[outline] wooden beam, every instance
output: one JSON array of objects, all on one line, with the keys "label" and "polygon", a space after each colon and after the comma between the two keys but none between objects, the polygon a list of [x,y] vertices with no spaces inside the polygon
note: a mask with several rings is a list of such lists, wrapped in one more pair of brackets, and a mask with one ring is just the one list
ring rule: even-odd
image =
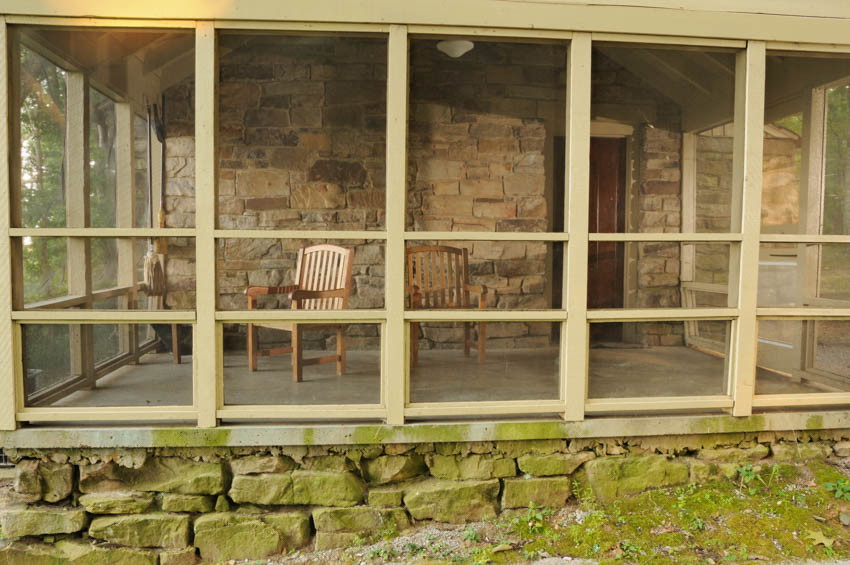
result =
[{"label": "wooden beam", "polygon": [[[135,177],[134,154],[134,114],[130,103],[115,103],[116,129],[116,228],[135,228]],[[116,241],[117,251],[117,286],[128,287],[129,291],[121,295],[119,304],[122,309],[136,309],[136,267],[135,238],[123,238]],[[125,353],[134,354],[136,349],[136,331],[134,326],[123,324],[120,328],[120,350]]]},{"label": "wooden beam", "polygon": [[22,287],[20,255],[20,240],[14,242],[7,234],[13,218],[20,219],[20,214],[12,211],[20,208],[20,151],[19,147],[20,125],[20,93],[19,70],[20,60],[17,41],[10,34],[4,18],[0,17],[0,271],[6,271],[0,278],[0,350],[6,353],[0,357],[0,430],[14,430],[16,426],[15,416],[16,408],[16,390],[24,384],[16,378],[15,362],[21,357],[19,345],[14,338],[15,326],[11,318],[13,303],[13,287]]},{"label": "wooden beam", "polygon": [[729,254],[736,260],[730,264],[730,307],[734,298],[740,313],[739,319],[733,325],[731,340],[730,390],[735,401],[733,416],[747,416],[751,414],[755,382],[757,335],[756,317],[759,265],[759,237],[761,222],[761,192],[763,157],[764,102],[766,51],[764,42],[750,41],[745,51],[737,55],[736,69],[735,136],[733,162],[733,209],[732,228],[740,227],[743,239],[740,245],[732,245],[738,252]]},{"label": "wooden beam", "polygon": [[196,187],[195,193],[196,205],[196,295],[197,323],[195,328],[193,366],[197,371],[197,387],[198,427],[213,427],[217,425],[216,411],[218,407],[216,347],[216,260],[214,235],[216,216],[216,156],[217,108],[216,85],[218,80],[215,30],[212,22],[198,22],[195,39],[196,75],[195,117]]},{"label": "wooden beam", "polygon": [[381,379],[386,382],[387,424],[399,425],[404,423],[404,407],[408,400],[409,365],[407,353],[407,329],[404,319],[404,292],[405,244],[404,239],[406,211],[407,143],[407,129],[409,70],[408,38],[406,26],[392,25],[390,29],[388,43],[386,153],[386,231],[387,235],[386,254],[385,301],[387,313],[385,347],[382,353],[387,362],[381,364],[386,371],[386,377]]},{"label": "wooden beam", "polygon": [[[66,77],[65,184],[67,225],[72,228],[90,228],[90,219],[89,104],[90,89],[87,76],[80,72],[67,72]],[[87,237],[67,238],[67,264],[68,294],[87,296],[84,308],[91,308],[92,277],[91,250],[91,240]],[[71,374],[80,375],[87,380],[89,388],[95,388],[94,369],[93,334],[92,328],[84,325],[71,325],[70,330],[71,362]]]},{"label": "wooden beam", "polygon": [[563,277],[566,295],[563,302],[566,306],[568,317],[562,328],[562,339],[560,357],[562,396],[565,402],[564,420],[569,421],[580,421],[584,419],[588,363],[587,287],[589,209],[589,166],[590,144],[591,36],[586,33],[576,33],[568,48],[566,98],[566,173],[565,184],[567,192],[564,214],[570,238],[566,246]]}]

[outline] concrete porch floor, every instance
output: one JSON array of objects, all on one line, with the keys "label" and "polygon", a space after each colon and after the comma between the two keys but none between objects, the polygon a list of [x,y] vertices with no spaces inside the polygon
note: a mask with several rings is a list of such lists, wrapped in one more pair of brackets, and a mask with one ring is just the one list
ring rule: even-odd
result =
[{"label": "concrete porch floor", "polygon": [[[557,347],[516,350],[488,350],[486,363],[479,364],[474,354],[466,358],[460,350],[422,350],[418,366],[411,373],[411,401],[416,402],[527,400],[558,399],[558,367]],[[349,351],[346,374],[337,377],[334,363],[305,367],[303,382],[292,382],[289,355],[261,358],[258,372],[247,371],[247,356],[242,351],[224,353],[224,398],[227,405],[249,405],[376,404],[380,402],[380,359],[377,351]],[[655,347],[632,349],[605,348],[590,350],[589,398],[597,398],[711,395],[724,394],[723,360],[686,347]],[[100,379],[96,390],[80,390],[56,402],[52,406],[137,406],[192,405],[192,358],[186,355],[181,365],[173,364],[169,353],[144,355],[140,364],[125,366]],[[758,394],[821,392],[816,388],[759,370],[757,385]],[[318,352],[307,352],[306,357],[315,356]]]}]

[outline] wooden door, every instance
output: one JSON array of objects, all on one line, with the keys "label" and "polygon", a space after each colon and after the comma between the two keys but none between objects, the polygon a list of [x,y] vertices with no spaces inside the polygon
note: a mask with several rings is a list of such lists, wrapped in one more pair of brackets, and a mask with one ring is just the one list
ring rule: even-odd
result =
[{"label": "wooden door", "polygon": [[[625,138],[592,138],[590,148],[590,161],[589,198],[590,202],[589,233],[621,233],[625,231]],[[588,284],[588,308],[623,308],[624,282],[624,244],[615,242],[589,242]],[[591,340],[606,341],[620,341],[622,337],[622,324],[591,324]]]}]

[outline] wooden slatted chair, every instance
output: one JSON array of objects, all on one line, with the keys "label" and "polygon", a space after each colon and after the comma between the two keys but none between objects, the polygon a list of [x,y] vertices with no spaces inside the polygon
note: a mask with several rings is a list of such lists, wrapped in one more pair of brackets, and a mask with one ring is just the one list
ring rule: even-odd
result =
[{"label": "wooden slatted chair", "polygon": [[[292,285],[274,287],[266,286],[250,286],[244,291],[248,298],[248,309],[257,309],[257,296],[275,294],[288,294],[291,300],[291,308],[305,310],[341,310],[347,308],[351,285],[354,250],[333,245],[321,244],[300,249],[298,253],[295,279],[296,283]],[[336,329],[336,355],[303,359],[302,324],[263,322],[248,324],[247,347],[250,371],[258,370],[258,357],[292,353],[292,381],[301,382],[303,374],[303,366],[336,361],[337,375],[344,374],[346,359],[344,326],[340,324],[310,324],[310,329],[327,328]],[[261,326],[291,332],[291,346],[264,350],[259,348],[257,329]]]},{"label": "wooden slatted chair", "polygon": [[[421,246],[406,248],[407,266],[407,292],[411,310],[422,309],[465,309],[472,308],[469,294],[478,294],[478,309],[485,309],[488,292],[486,286],[469,284],[468,250],[446,246]],[[418,362],[418,345],[419,323],[411,322],[411,362],[414,367]],[[478,351],[478,361],[482,363],[485,359],[486,325],[480,321],[477,347]],[[464,354],[469,355],[472,342],[471,330],[473,322],[464,322]]]}]

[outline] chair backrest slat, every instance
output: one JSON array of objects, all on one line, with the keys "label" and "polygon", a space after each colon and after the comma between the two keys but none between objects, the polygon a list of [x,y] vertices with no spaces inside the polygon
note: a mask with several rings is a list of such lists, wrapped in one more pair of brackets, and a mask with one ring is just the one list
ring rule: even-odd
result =
[{"label": "chair backrest slat", "polygon": [[464,285],[469,283],[468,250],[445,246],[419,246],[406,249],[407,263],[407,290],[411,300],[411,308],[431,309],[436,308],[469,308],[469,293],[464,290]]},{"label": "chair backrest slat", "polygon": [[327,244],[321,244],[304,248],[299,251],[298,264],[296,272],[296,280],[301,290],[316,291],[344,290],[343,296],[339,297],[309,298],[302,301],[301,308],[309,310],[339,310],[347,308],[351,287],[354,250]]}]

